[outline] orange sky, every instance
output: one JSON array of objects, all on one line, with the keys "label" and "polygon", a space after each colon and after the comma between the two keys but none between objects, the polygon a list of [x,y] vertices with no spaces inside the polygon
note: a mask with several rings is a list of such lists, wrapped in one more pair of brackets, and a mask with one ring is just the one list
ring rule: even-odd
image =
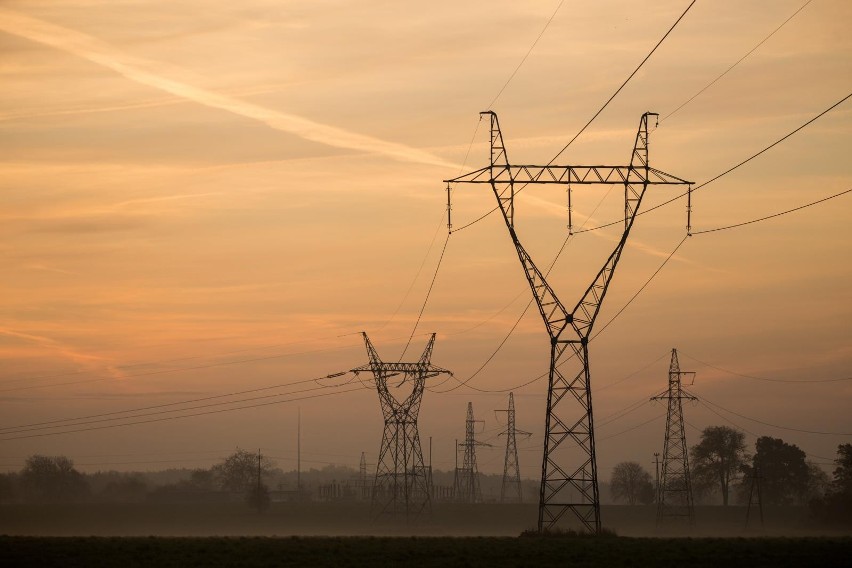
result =
[{"label": "orange sky", "polygon": [[[443,179],[488,163],[487,130],[476,123],[541,31],[559,2],[272,2],[50,1],[5,1],[0,9],[0,150],[0,282],[0,427],[111,412],[308,379],[358,366],[367,360],[357,332],[366,329],[384,358],[398,359],[420,309],[446,236]],[[699,360],[743,375],[798,380],[850,378],[852,199],[848,195],[788,216],[688,240],[654,281],[590,347],[600,470],[605,479],[617,461],[634,460],[651,467],[652,453],[662,449],[664,423],[662,405],[647,404],[608,425],[605,417],[665,388],[669,350],[679,348],[682,367],[698,372],[693,392],[735,412],[773,424],[848,435],[821,435],[783,430],[727,415],[750,433],[780,437],[824,458],[852,437],[851,382],[783,383],[754,380],[702,365]],[[640,115],[650,109],[663,118],[651,135],[651,165],[700,184],[770,144],[850,93],[852,5],[844,1],[814,0],[737,67],[672,116],[668,115],[754,47],[806,1],[699,1],[652,58],[560,160],[562,164],[627,164]],[[88,470],[207,466],[235,447],[262,448],[286,469],[294,466],[296,407],[301,406],[306,466],[333,462],[356,466],[361,450],[375,463],[382,427],[376,392],[365,389],[328,397],[160,423],[0,442],[0,469],[18,469],[30,453],[67,454]],[[689,2],[566,2],[496,103],[511,161],[545,164],[568,142],[639,63]],[[508,334],[530,296],[503,222],[495,215],[451,237],[427,308],[406,358],[416,359],[429,331],[439,333],[433,361],[466,380]],[[693,225],[699,231],[765,216],[852,188],[852,102],[848,101],[779,146],[695,194]],[[683,200],[639,218],[598,321],[599,328],[618,312],[685,235]],[[451,382],[426,393],[420,421],[421,437],[433,437],[435,467],[452,467],[452,440],[463,437],[467,401],[484,422],[482,438],[501,444],[495,409],[505,407],[507,395],[462,389],[440,394]],[[498,355],[470,384],[486,390],[512,389],[547,370],[548,339],[537,313],[531,309]],[[556,187],[536,187],[518,197],[518,234],[540,265],[546,268],[565,236],[565,193]],[[619,227],[574,237],[553,272],[551,284],[572,307],[612,248]],[[546,383],[538,381],[517,390],[518,426],[535,434],[520,457],[523,476],[535,477],[539,469]],[[619,188],[581,187],[574,192],[574,223],[592,226],[618,219],[623,207]],[[459,186],[454,194],[453,224],[460,226],[495,206],[487,186]],[[699,404],[686,409],[690,445],[704,426],[727,423]],[[480,454],[481,470],[502,472],[501,448]],[[650,188],[644,208],[672,198],[679,188]]]}]

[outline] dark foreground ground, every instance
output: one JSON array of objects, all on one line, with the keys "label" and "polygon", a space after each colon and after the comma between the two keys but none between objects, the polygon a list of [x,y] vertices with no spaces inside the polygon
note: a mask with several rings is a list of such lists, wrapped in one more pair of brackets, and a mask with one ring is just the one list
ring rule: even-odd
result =
[{"label": "dark foreground ground", "polygon": [[852,538],[708,538],[548,537],[463,537],[302,537],[168,538],[154,537],[114,538],[90,537],[2,537],[0,541],[0,557],[4,566],[75,567],[119,566],[125,568],[140,566],[168,567],[173,566],[315,566],[319,567],[374,566],[476,567],[533,566],[669,567],[676,566],[728,568],[747,567],[849,567],[852,556]]},{"label": "dark foreground ground", "polygon": [[[271,509],[260,515],[242,503],[140,503],[0,504],[0,535],[33,536],[82,536],[127,537],[139,536],[190,537],[226,536],[237,537],[343,536],[494,537],[514,537],[537,525],[537,504],[508,505],[492,504],[471,505],[439,503],[434,506],[432,514],[415,523],[395,522],[376,523],[371,520],[369,505],[361,503],[273,503]],[[753,526],[745,530],[745,507],[699,507],[696,511],[696,526],[689,531],[679,530],[659,531],[655,524],[656,509],[652,506],[602,506],[602,525],[621,536],[640,537],[692,536],[701,537],[852,537],[852,527],[830,527],[814,522],[805,507],[766,508],[764,528]]]}]

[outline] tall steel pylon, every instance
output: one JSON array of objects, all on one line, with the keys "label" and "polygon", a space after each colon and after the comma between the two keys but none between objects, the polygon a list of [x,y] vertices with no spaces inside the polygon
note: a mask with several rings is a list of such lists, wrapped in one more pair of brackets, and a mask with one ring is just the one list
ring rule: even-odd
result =
[{"label": "tall steel pylon", "polygon": [[464,449],[462,468],[457,468],[454,486],[454,498],[458,501],[469,503],[478,503],[482,501],[482,497],[476,458],[476,446],[491,446],[475,439],[476,423],[483,423],[474,419],[472,403],[470,401],[467,408],[465,441],[457,446]]},{"label": "tall steel pylon", "polygon": [[[588,346],[589,338],[648,185],[690,185],[687,181],[650,167],[648,160],[648,118],[657,113],[644,113],[641,117],[629,166],[602,166],[510,165],[497,116],[493,111],[480,113],[490,117],[490,165],[444,182],[490,184],[550,338],[550,362],[538,521],[538,531],[554,529],[567,512],[572,512],[581,529],[594,533],[600,532],[600,507],[595,448]],[[565,307],[521,243],[514,227],[516,184],[559,184],[567,186],[570,204],[571,185],[596,184],[625,185],[624,228],[619,242],[577,304],[570,310]],[[561,368],[570,361],[573,366],[565,372]],[[569,232],[571,227],[569,208]]]},{"label": "tall steel pylon", "polygon": [[[384,418],[384,429],[372,494],[371,511],[374,518],[384,517],[413,519],[431,508],[429,477],[424,464],[417,423],[418,416],[427,379],[443,373],[453,373],[430,363],[436,334],[432,334],[419,361],[412,363],[394,362],[383,362],[366,334],[362,332],[370,363],[352,370],[356,374],[368,371],[373,374]],[[406,383],[411,383],[411,393],[400,402],[388,388],[388,379],[402,374],[402,380],[396,385],[397,389]]]},{"label": "tall steel pylon", "polygon": [[499,436],[506,436],[507,441],[501,490],[501,503],[510,502],[519,503],[523,502],[516,438],[517,434],[529,437],[531,433],[516,429],[514,398],[510,391],[508,409],[495,412],[506,412],[507,418],[507,427],[505,431],[500,433]]},{"label": "tall steel pylon", "polygon": [[680,371],[676,348],[672,350],[667,390],[650,400],[668,400],[668,405],[661,478],[658,491],[657,526],[670,522],[687,522],[691,527],[695,520],[694,507],[682,406],[682,400],[697,400],[694,396],[688,394],[683,390],[682,379],[683,375],[690,375],[694,378],[695,372]]}]

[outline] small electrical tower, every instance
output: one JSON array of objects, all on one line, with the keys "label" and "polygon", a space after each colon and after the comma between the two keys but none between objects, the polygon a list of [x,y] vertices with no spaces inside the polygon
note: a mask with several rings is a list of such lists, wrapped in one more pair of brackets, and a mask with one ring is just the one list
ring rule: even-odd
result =
[{"label": "small electrical tower", "polygon": [[474,419],[472,405],[470,401],[467,408],[466,433],[465,441],[456,447],[464,447],[463,466],[456,469],[454,496],[456,501],[467,503],[480,503],[482,498],[475,452],[477,446],[489,446],[491,445],[475,440],[475,434],[476,424],[484,422]]},{"label": "small electrical tower", "polygon": [[[629,165],[623,166],[577,166],[539,165],[513,165],[509,161],[496,113],[488,111],[479,114],[490,117],[490,165],[444,182],[490,185],[549,336],[550,359],[539,506],[538,529],[540,533],[573,521],[582,530],[597,534],[601,528],[599,491],[595,445],[588,344],[597,317],[646,191],[649,185],[691,185],[687,181],[650,167],[648,156],[648,119],[658,114],[646,112],[641,117]],[[614,249],[573,309],[563,304],[520,240],[515,227],[515,196],[523,187],[536,184],[557,184],[567,188],[569,207],[568,232],[573,231],[570,206],[572,186],[588,184],[624,185],[624,229]],[[574,519],[565,519],[570,510]]]},{"label": "small electrical tower", "polygon": [[499,410],[494,412],[506,412],[507,418],[507,429],[498,435],[507,437],[507,441],[501,490],[501,503],[511,502],[516,503],[522,503],[523,499],[522,494],[516,438],[518,434],[529,437],[531,433],[516,429],[514,400],[513,393],[509,392],[509,405],[507,410]]},{"label": "small electrical tower", "polygon": [[[383,362],[366,334],[362,332],[369,359],[369,364],[351,370],[356,374],[371,371],[378,392],[384,419],[384,428],[371,500],[371,512],[374,519],[388,517],[395,519],[413,520],[425,511],[431,511],[429,476],[424,463],[417,423],[426,381],[440,374],[453,374],[430,363],[436,334],[432,334],[419,361],[411,363],[397,362]],[[402,375],[402,380],[393,388],[398,389],[409,382],[412,390],[402,401],[398,400],[389,388],[388,379]]]},{"label": "small electrical tower", "polygon": [[694,525],[695,519],[694,505],[688,460],[688,451],[685,435],[682,400],[698,400],[694,396],[687,394],[683,389],[682,377],[689,374],[694,382],[695,372],[680,371],[676,348],[672,350],[668,381],[668,389],[650,400],[667,400],[667,417],[662,465],[662,476],[659,483],[658,494],[657,521],[658,527],[671,522],[681,523],[685,521],[690,526]]},{"label": "small electrical tower", "polygon": [[760,528],[764,529],[764,515],[762,503],[761,484],[762,477],[757,466],[753,464],[750,474],[750,484],[748,504],[746,512],[745,525],[745,529],[749,528],[752,507],[757,507],[759,514]]}]

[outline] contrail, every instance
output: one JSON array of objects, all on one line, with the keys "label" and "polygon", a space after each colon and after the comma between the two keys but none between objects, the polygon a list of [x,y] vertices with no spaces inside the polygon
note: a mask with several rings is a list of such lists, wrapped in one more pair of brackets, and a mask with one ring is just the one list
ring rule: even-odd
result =
[{"label": "contrail", "polygon": [[223,110],[258,121],[275,129],[293,134],[305,139],[330,146],[387,156],[400,161],[428,164],[457,170],[460,166],[427,152],[404,145],[386,141],[323,124],[302,117],[273,110],[156,74],[145,69],[156,64],[117,51],[107,44],[91,36],[13,11],[0,9],[0,29],[8,33],[70,53],[105,67],[133,81],[206,106]]}]

